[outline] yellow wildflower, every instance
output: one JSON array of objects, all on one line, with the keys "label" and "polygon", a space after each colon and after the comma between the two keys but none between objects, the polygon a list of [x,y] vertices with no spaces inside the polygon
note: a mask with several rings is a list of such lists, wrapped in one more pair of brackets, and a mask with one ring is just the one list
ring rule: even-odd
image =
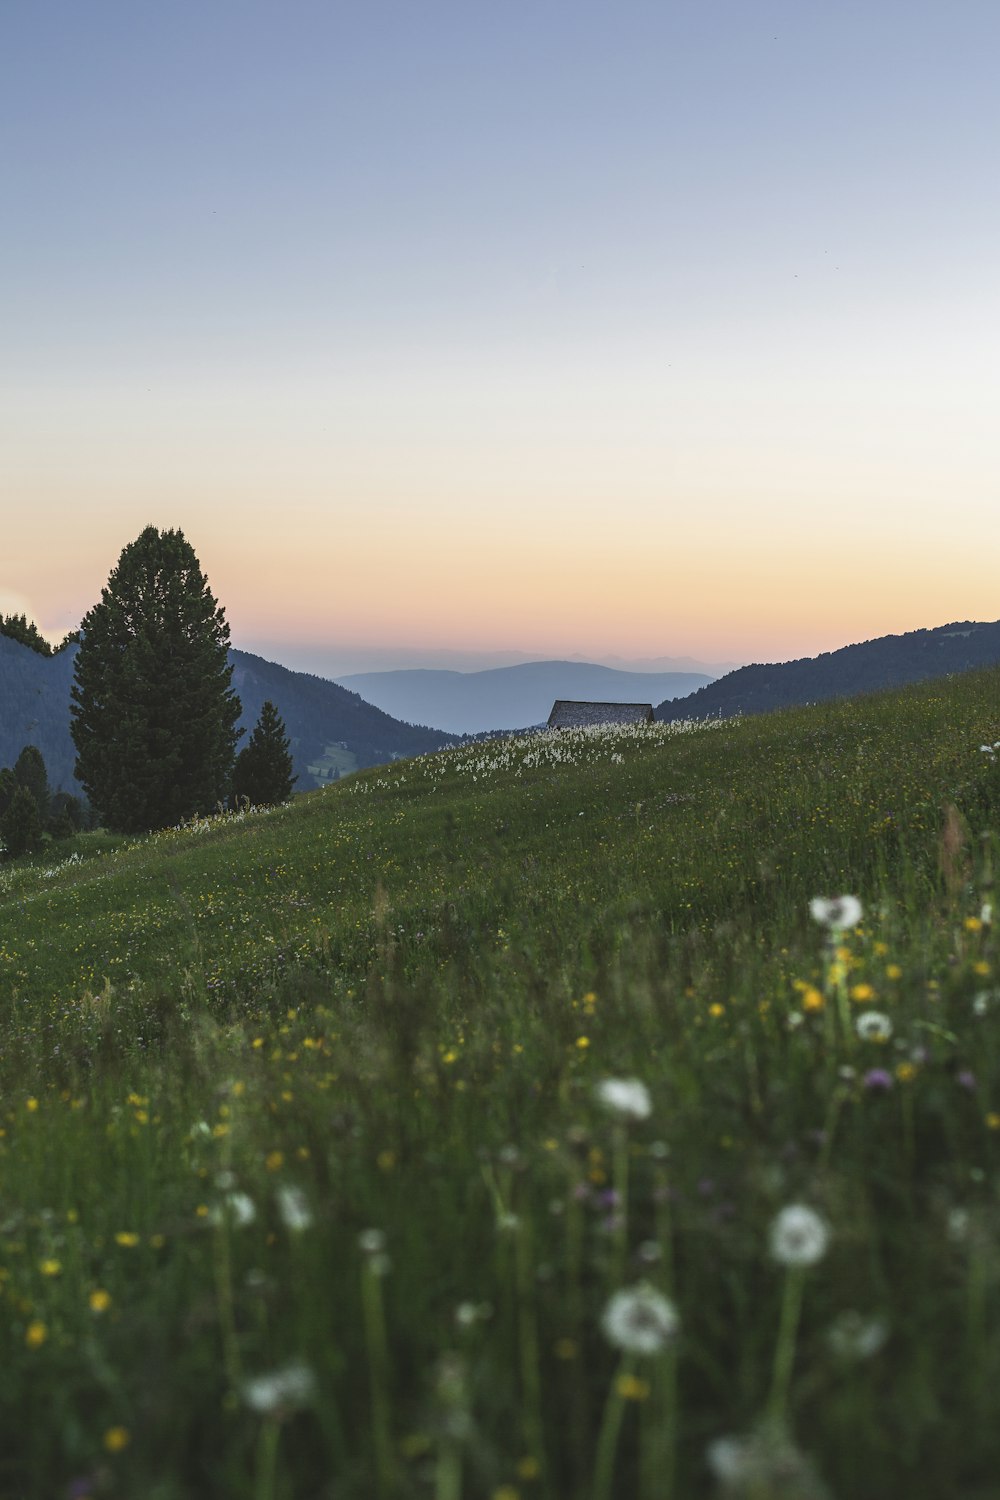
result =
[{"label": "yellow wildflower", "polygon": [[624,1400],[643,1401],[650,1395],[650,1386],[648,1381],[630,1374],[621,1374],[616,1381],[616,1391]]},{"label": "yellow wildflower", "polygon": [[105,1289],[97,1288],[90,1293],[89,1299],[89,1306],[92,1312],[100,1314],[108,1310],[111,1304],[112,1299],[110,1294]]},{"label": "yellow wildflower", "polygon": [[36,1349],[42,1346],[47,1340],[48,1332],[46,1325],[38,1320],[30,1322],[25,1333],[25,1344],[30,1349]]},{"label": "yellow wildflower", "polygon": [[129,1430],[121,1426],[115,1426],[106,1431],[103,1438],[103,1444],[108,1453],[118,1453],[128,1446],[130,1439]]}]

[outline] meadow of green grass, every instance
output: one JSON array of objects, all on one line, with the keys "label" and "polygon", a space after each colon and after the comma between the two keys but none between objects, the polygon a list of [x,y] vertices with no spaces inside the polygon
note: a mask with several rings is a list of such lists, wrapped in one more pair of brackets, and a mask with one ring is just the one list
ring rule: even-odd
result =
[{"label": "meadow of green grass", "polygon": [[[0,868],[0,1300],[2,1307],[0,1497],[432,1497],[436,1500],[684,1500],[690,1496],[995,1497],[1000,1459],[992,1396],[1000,1380],[1000,984],[992,907],[1000,812],[1000,742],[1000,672],[982,672],[864,699],[680,732],[663,727],[483,744],[360,774],[290,805],[127,841],[95,833]],[[647,1352],[617,1345],[604,1317],[614,1294],[644,1284],[670,1303],[677,1329]],[[778,1214],[806,1205],[829,1231],[810,1266],[782,1264],[771,1243]],[[844,894],[863,903],[863,921],[836,934],[810,916],[811,899]],[[632,1119],[598,1094],[609,1078],[645,1084],[651,1109]]]}]

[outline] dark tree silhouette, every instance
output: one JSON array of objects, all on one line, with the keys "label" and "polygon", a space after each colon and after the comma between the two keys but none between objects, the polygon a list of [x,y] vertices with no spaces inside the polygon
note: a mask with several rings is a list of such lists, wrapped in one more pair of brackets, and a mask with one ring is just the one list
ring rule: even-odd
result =
[{"label": "dark tree silhouette", "polygon": [[42,843],[42,822],[36,801],[31,791],[26,786],[18,786],[7,809],[0,819],[0,841],[6,854],[12,857],[35,851]]},{"label": "dark tree silhouette", "polygon": [[43,825],[49,813],[50,792],[45,764],[41,753],[35,745],[28,744],[22,749],[13,768],[13,774],[17,783],[28,790],[35,799]]},{"label": "dark tree silhouette", "polygon": [[271,700],[265,700],[259,717],[246,746],[236,758],[233,781],[235,796],[246,798],[254,805],[269,805],[287,801],[291,794],[294,781],[290,743],[285,730],[285,725]]},{"label": "dark tree silhouette", "polygon": [[232,669],[228,662],[229,628],[191,547],[179,529],[162,532],[149,525],[123,552],[98,602],[83,619],[72,694],[72,735],[77,750],[76,775],[108,827],[123,832],[147,831],[212,811],[229,793],[241,703],[230,687]]},{"label": "dark tree silhouette", "polygon": [[40,633],[33,621],[29,622],[24,614],[12,615],[0,615],[0,634],[17,641],[42,655],[53,655],[52,646]]}]

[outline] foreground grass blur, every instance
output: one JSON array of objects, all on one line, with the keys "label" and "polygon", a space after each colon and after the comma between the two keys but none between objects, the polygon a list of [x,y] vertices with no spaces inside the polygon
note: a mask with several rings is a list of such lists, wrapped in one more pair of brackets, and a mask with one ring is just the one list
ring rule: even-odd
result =
[{"label": "foreground grass blur", "polygon": [[[768,1496],[990,1496],[1000,1453],[989,1406],[1000,1371],[1000,994],[992,906],[1000,811],[999,757],[980,748],[1000,739],[1000,673],[978,673],[879,697],[700,729],[579,734],[474,747],[363,774],[276,811],[211,821],[135,842],[83,836],[63,856],[0,866],[0,1078],[0,1289],[4,1313],[0,1496],[436,1496],[441,1498]],[[861,921],[815,920],[810,901],[850,893],[863,904]]]}]

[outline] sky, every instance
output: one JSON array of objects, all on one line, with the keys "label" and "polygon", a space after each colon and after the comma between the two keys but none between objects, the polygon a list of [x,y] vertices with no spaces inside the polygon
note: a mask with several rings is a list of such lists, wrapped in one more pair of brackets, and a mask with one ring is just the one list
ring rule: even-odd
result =
[{"label": "sky", "polygon": [[79,624],[126,545],[148,524],[183,529],[227,614],[235,645],[331,675],[378,665],[496,664],[522,656],[734,662],[790,659],[891,632],[1000,615],[1000,380],[999,9],[994,0],[607,0],[350,0],[2,0],[0,21],[0,612],[25,612],[54,638]]}]

